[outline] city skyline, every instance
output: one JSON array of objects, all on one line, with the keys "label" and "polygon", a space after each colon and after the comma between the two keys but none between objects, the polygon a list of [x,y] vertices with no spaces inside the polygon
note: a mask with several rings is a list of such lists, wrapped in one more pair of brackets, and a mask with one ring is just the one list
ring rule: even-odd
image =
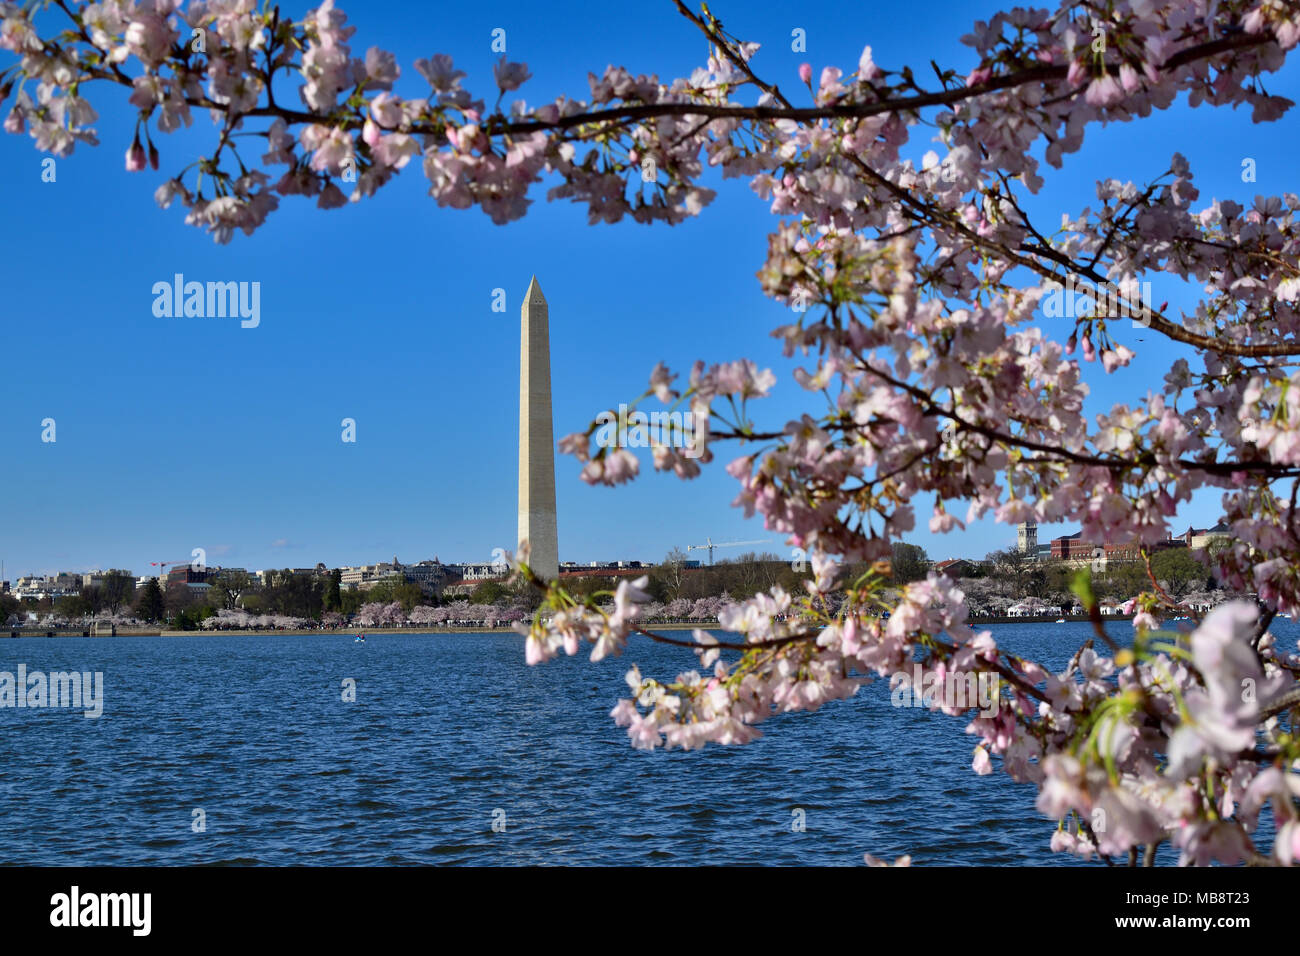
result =
[{"label": "city skyline", "polygon": [[[435,552],[431,557],[422,557],[412,561],[400,561],[396,555],[389,561],[334,564],[319,561],[306,565],[270,565],[259,567],[213,563],[205,565],[209,569],[242,571],[255,575],[288,569],[295,571],[319,570],[344,572],[395,565],[408,568],[424,564],[437,564],[450,568],[481,568],[501,566],[500,561],[461,560],[456,558],[444,562]],[[1073,543],[1082,536],[1080,531],[1052,536],[1049,541],[1037,542],[1037,528],[1060,528],[1062,524],[1042,525],[1023,523],[1015,527],[1016,540],[1005,549],[1058,557],[1054,552],[1062,542]],[[135,575],[135,568],[124,565],[107,565],[81,569],[63,568],[28,572],[23,574],[0,573],[0,581],[12,584],[22,578],[51,578],[62,575],[86,576],[119,570],[131,573],[141,581],[152,576],[162,577],[165,573]],[[606,556],[602,558],[558,561],[558,572],[569,573],[578,569],[621,567],[652,567],[663,563],[665,559],[627,556]],[[1183,541],[1193,548],[1204,547],[1207,539],[1230,537],[1230,530],[1220,519],[1202,526],[1191,523],[1181,532],[1171,530],[1167,542]],[[969,563],[984,560],[988,554],[966,554],[941,557],[927,552],[927,559],[935,566],[964,561]],[[720,563],[750,555],[777,554],[773,548],[760,546],[755,542],[743,542],[754,546],[733,556],[723,556]],[[1079,541],[1079,554],[1070,554],[1071,549],[1066,546],[1066,557],[1087,556],[1094,544]],[[686,553],[683,563],[689,566],[704,566],[705,560],[692,558]],[[1106,544],[1107,553],[1132,550],[1131,546]],[[170,566],[181,567],[183,562],[167,562]],[[708,546],[697,546],[691,550],[705,550]]]}]

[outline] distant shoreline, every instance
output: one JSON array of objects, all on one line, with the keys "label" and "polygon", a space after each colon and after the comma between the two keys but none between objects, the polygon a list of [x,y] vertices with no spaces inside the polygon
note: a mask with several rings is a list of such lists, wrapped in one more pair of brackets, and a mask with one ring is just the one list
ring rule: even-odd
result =
[{"label": "distant shoreline", "polygon": [[[517,633],[509,626],[483,627],[463,626],[447,627],[430,625],[421,627],[408,627],[305,629],[288,629],[276,630],[260,628],[238,629],[219,629],[169,630],[145,627],[125,627],[117,629],[116,637],[176,637],[232,635],[255,636],[297,636],[352,637],[359,633],[370,637],[388,634],[492,634]],[[0,632],[0,638],[27,637],[95,637],[112,639],[108,634],[91,635],[87,627],[29,627],[25,628],[9,628]],[[655,624],[654,630],[690,630],[696,628],[708,630],[720,630],[719,625],[685,624]]]},{"label": "distant shoreline", "polygon": [[[257,636],[300,636],[349,637],[359,633],[370,637],[388,634],[418,635],[461,634],[505,634],[516,633],[512,627],[422,626],[424,627],[303,629],[270,630],[261,628],[229,629],[164,630],[159,628],[133,627],[118,628],[115,637],[178,637],[230,635]],[[8,633],[0,632],[0,637],[110,637],[106,634],[92,635],[87,627],[32,627],[28,628],[9,628]],[[1024,623],[1054,623],[1061,619],[1054,616],[991,616],[967,618],[976,630],[988,625]],[[649,629],[659,631],[692,630],[723,630],[719,625],[672,623],[647,625]],[[1092,619],[1086,615],[1063,615],[1065,622],[1088,622]],[[1103,615],[1102,621],[1132,621],[1132,615]]]},{"label": "distant shoreline", "polygon": [[[1062,619],[1066,622],[1091,622],[1091,617],[1087,615],[1056,615],[1052,616],[1032,615],[1004,616],[969,617],[968,622],[977,626],[985,624],[1032,623],[1055,623]],[[1114,614],[1101,616],[1102,621],[1131,621],[1134,615],[1130,614],[1126,615]]]}]

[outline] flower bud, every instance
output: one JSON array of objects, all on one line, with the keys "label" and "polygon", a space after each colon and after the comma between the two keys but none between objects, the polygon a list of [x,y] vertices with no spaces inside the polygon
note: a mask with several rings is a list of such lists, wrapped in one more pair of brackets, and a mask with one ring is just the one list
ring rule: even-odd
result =
[{"label": "flower bud", "polygon": [[146,155],[143,147],[137,139],[127,151],[125,159],[125,167],[127,171],[132,172],[140,171],[144,169],[146,164]]}]

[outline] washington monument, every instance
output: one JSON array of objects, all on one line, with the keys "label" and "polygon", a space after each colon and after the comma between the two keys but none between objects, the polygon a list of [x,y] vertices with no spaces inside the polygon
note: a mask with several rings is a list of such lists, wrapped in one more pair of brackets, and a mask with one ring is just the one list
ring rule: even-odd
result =
[{"label": "washington monument", "polygon": [[557,578],[559,568],[556,511],[554,450],[547,304],[535,276],[531,280],[521,308],[521,319],[518,512],[518,535],[520,543],[528,540],[531,552],[528,563],[534,572],[545,579]]}]

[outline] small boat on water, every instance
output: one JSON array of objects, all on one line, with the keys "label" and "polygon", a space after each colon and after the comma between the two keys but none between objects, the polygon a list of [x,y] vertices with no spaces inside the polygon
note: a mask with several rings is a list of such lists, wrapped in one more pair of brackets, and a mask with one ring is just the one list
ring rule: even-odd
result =
[{"label": "small boat on water", "polygon": [[1062,624],[1062,623],[1066,623],[1066,620],[1062,617],[1063,618],[1058,618],[1055,623]]},{"label": "small boat on water", "polygon": [[359,632],[354,639],[354,643],[365,643],[366,641],[365,635]]}]

